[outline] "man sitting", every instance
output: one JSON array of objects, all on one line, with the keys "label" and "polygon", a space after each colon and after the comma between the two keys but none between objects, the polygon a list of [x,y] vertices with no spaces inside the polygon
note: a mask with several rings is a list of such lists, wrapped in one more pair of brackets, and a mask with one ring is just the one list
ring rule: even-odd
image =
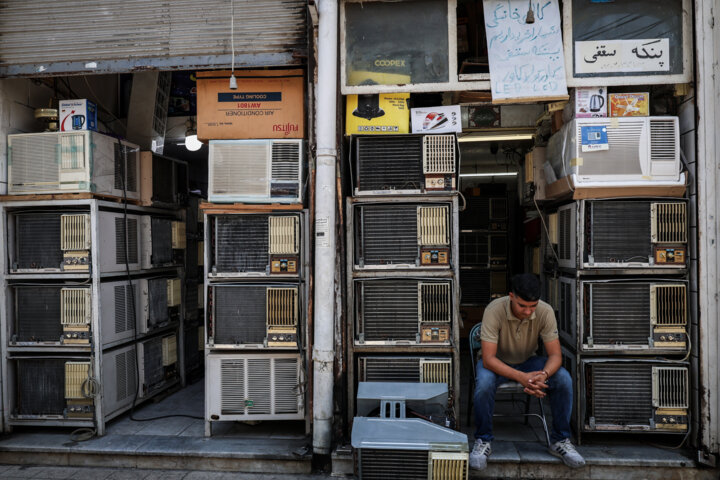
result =
[{"label": "man sitting", "polygon": [[[546,302],[539,301],[540,283],[537,277],[531,274],[521,274],[513,277],[511,283],[511,293],[507,296],[492,301],[484,311],[481,330],[481,344],[482,358],[476,364],[476,384],[474,394],[474,409],[476,425],[476,442],[470,456],[470,467],[479,470],[486,468],[491,448],[495,394],[498,386],[510,380],[521,384],[526,394],[541,398],[549,397],[552,414],[552,425],[550,453],[562,459],[565,464],[574,468],[583,466],[585,462],[570,441],[570,420],[573,402],[572,380],[569,374],[561,365],[561,350],[554,311]],[[535,356],[539,336],[543,340],[548,357]]]}]

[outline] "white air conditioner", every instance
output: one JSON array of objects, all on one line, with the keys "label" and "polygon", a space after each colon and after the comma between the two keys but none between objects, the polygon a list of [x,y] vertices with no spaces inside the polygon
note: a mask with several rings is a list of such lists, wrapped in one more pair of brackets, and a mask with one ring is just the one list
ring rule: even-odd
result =
[{"label": "white air conditioner", "polygon": [[566,124],[550,139],[547,149],[547,160],[552,166],[558,179],[572,174],[575,186],[597,187],[606,186],[685,185],[685,177],[681,172],[679,130],[678,117],[629,117],[625,118],[598,118],[576,119]]},{"label": "white air conditioner", "polygon": [[448,385],[448,391],[452,392],[454,372],[452,366],[452,359],[448,357],[420,356],[367,356],[358,357],[358,382],[402,382],[425,383],[443,383]]},{"label": "white air conditioner", "polygon": [[[177,264],[180,256],[175,254],[175,250],[185,249],[184,235],[185,233],[184,226],[184,222],[180,222],[167,218],[144,215],[140,217],[140,222],[142,245],[142,269],[148,269],[166,266],[171,266]],[[182,242],[179,241],[182,236]]]},{"label": "white air conditioner", "polygon": [[62,193],[87,192],[139,199],[139,149],[136,145],[92,131],[79,131],[75,132],[51,132],[8,135],[8,194]]},{"label": "white air conditioner", "polygon": [[206,389],[205,400],[206,410],[205,421],[288,420],[304,419],[304,406],[305,380],[303,375],[302,360],[300,354],[265,354],[209,353],[206,358],[206,371],[205,375]]},{"label": "white air conditioner", "polygon": [[208,198],[209,202],[226,203],[242,202],[247,203],[302,203],[303,199],[304,144],[303,140],[209,140],[208,172],[209,191]]},{"label": "white air conditioner", "polygon": [[123,273],[127,271],[141,270],[142,253],[141,228],[141,216],[128,214],[126,219],[123,213],[101,212],[99,219],[98,236],[100,240],[100,244],[96,250],[99,255],[100,272]]},{"label": "white air conditioner", "polygon": [[105,417],[118,415],[131,406],[135,398],[138,382],[137,353],[135,344],[126,346],[103,353],[102,362],[102,376],[99,380],[101,381],[104,412]]},{"label": "white air conditioner", "polygon": [[132,280],[129,284],[126,279],[117,281],[105,281],[100,283],[100,300],[99,304],[101,321],[102,343],[107,346],[134,339],[136,326],[142,320],[142,312],[147,308],[143,306],[145,302],[139,286],[140,280]]}]

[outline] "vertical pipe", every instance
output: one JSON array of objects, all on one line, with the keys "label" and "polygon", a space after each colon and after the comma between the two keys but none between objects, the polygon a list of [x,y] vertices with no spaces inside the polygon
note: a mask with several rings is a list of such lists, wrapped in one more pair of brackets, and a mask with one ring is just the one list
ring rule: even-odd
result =
[{"label": "vertical pipe", "polygon": [[336,163],[337,155],[336,140],[337,48],[338,5],[336,0],[318,0],[319,19],[318,38],[318,78],[316,88],[316,141],[317,147],[316,164],[315,207],[316,211],[315,228],[315,279],[314,302],[315,309],[313,359],[313,450],[315,454],[326,455],[330,453],[332,437],[333,405],[334,323],[335,290],[334,285],[335,274],[336,174]]}]

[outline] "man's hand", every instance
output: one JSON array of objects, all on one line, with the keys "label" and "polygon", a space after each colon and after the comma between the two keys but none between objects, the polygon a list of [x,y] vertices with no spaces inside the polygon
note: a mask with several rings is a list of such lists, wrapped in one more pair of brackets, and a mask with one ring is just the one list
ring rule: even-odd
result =
[{"label": "man's hand", "polygon": [[543,398],[547,395],[543,390],[549,387],[546,383],[547,377],[545,373],[541,371],[532,371],[534,372],[523,373],[519,382],[523,385],[525,394],[534,396],[538,398]]}]

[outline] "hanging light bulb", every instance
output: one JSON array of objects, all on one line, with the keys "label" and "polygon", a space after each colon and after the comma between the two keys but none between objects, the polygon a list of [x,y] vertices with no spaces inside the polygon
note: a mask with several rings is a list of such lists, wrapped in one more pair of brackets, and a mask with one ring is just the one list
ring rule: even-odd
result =
[{"label": "hanging light bulb", "polygon": [[191,117],[185,123],[186,127],[185,138],[185,146],[187,150],[192,151],[196,151],[200,149],[204,144],[198,140],[195,123]]}]

